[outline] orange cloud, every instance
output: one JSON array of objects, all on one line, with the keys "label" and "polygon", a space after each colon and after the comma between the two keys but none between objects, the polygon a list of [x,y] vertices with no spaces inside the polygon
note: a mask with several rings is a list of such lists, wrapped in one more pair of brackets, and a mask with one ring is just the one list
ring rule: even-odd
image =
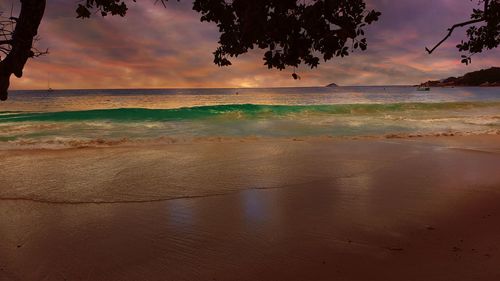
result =
[{"label": "orange cloud", "polygon": [[50,55],[28,61],[23,79],[12,79],[12,89],[46,89],[48,79],[53,88],[163,88],[218,87],[279,87],[324,85],[333,82],[343,85],[363,84],[367,85],[414,84],[425,80],[457,75],[474,70],[500,64],[500,50],[494,50],[474,57],[472,67],[466,67],[459,63],[459,54],[454,46],[463,35],[464,31],[460,31],[435,54],[429,57],[424,51],[424,47],[439,40],[449,25],[469,16],[474,3],[445,0],[400,1],[370,0],[369,5],[383,12],[381,21],[368,29],[369,51],[357,52],[344,59],[335,59],[312,70],[302,67],[297,70],[302,79],[294,81],[291,77],[292,69],[283,71],[269,70],[263,65],[262,51],[257,50],[233,60],[233,65],[225,69],[214,66],[212,53],[217,46],[218,34],[216,26],[198,21],[200,16],[190,9],[190,1],[169,1],[167,9],[155,4],[153,0],[132,4],[126,18],[112,17],[100,18],[96,16],[88,20],[76,19],[74,11],[76,3],[64,0],[48,1],[47,11],[39,32],[42,38],[39,47],[49,47]]}]

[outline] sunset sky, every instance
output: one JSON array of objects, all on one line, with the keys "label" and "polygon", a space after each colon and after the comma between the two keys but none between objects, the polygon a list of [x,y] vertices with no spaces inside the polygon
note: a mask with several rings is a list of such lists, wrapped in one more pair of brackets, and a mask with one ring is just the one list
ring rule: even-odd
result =
[{"label": "sunset sky", "polygon": [[[464,36],[465,30],[461,29],[433,55],[426,55],[424,46],[431,46],[443,37],[448,27],[457,22],[468,19],[472,9],[478,1],[459,0],[367,0],[370,6],[382,12],[381,20],[368,28],[368,52],[354,52],[349,58],[336,58],[312,71],[302,66],[297,71],[303,78],[298,82],[291,78],[292,70],[268,70],[263,64],[261,51],[255,51],[233,60],[233,66],[222,68],[214,65],[212,53],[217,45],[218,33],[214,24],[199,22],[199,14],[191,10],[191,1],[187,0],[169,2],[166,9],[161,5],[154,5],[154,0],[141,0],[136,3],[130,1],[128,15],[124,18],[95,16],[88,20],[75,19],[75,8],[78,2],[71,0],[48,0],[45,16],[38,32],[42,39],[37,46],[41,49],[49,48],[50,55],[28,61],[23,79],[12,78],[12,89],[45,89],[50,78],[52,88],[162,88],[185,87],[266,87],[317,86],[334,82],[341,85],[368,85],[413,84],[428,80],[460,75],[470,71],[500,65],[500,50],[494,50],[475,56],[471,65],[467,67],[459,62],[460,55],[455,46]],[[11,0],[0,0],[0,10],[10,11]]]}]

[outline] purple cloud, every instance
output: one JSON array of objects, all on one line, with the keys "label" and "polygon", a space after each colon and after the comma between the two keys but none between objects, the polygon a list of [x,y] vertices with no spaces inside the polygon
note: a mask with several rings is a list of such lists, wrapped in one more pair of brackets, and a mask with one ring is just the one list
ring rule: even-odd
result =
[{"label": "purple cloud", "polygon": [[[185,87],[312,86],[335,82],[342,85],[362,84],[367,85],[414,84],[425,80],[460,75],[467,72],[500,64],[500,50],[493,50],[474,57],[472,65],[467,67],[460,63],[459,54],[455,46],[464,37],[465,31],[461,29],[433,55],[426,55],[424,48],[440,40],[451,24],[467,19],[476,2],[451,0],[369,0],[368,5],[382,12],[381,20],[368,28],[369,51],[355,53],[348,57],[321,64],[318,69],[312,70],[302,67],[297,70],[303,79],[296,81],[290,78],[292,70],[268,70],[263,64],[261,51],[257,50],[233,60],[233,67],[220,68],[213,64],[212,53],[217,46],[218,32],[214,25],[200,22],[198,14],[191,10],[191,1],[168,1],[166,10],[160,5],[155,5],[153,0],[130,3],[127,18],[94,16],[89,20],[75,19],[76,2],[63,0],[48,1],[46,14],[39,31],[42,41],[38,43],[41,48],[49,47],[51,54],[28,62],[23,79],[13,79],[13,89],[28,89],[45,88],[49,76],[53,88],[140,88]],[[0,0],[0,10],[10,10],[10,1]]]}]

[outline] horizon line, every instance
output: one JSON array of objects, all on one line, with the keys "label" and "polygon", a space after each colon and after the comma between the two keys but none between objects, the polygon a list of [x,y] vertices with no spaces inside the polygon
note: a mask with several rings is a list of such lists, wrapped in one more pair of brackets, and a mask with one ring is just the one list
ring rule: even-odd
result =
[{"label": "horizon line", "polygon": [[[359,87],[405,87],[405,86],[409,87],[418,86],[417,84],[389,84],[387,85],[340,85],[329,87],[327,85],[321,86],[280,86],[266,87],[262,86],[256,87],[181,87],[143,88],[49,88],[53,91],[75,90],[184,90],[223,89],[267,89],[306,88],[326,88]],[[11,89],[10,92],[23,91],[46,91],[50,89],[44,88],[38,88],[36,89]]]}]

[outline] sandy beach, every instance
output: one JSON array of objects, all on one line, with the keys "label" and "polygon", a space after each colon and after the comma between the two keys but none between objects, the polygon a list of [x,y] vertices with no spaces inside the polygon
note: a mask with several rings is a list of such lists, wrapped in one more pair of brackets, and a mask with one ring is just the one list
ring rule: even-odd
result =
[{"label": "sandy beach", "polygon": [[500,281],[500,0],[453,1],[449,0],[418,1],[358,0],[354,1],[312,0],[235,1],[231,0],[152,1],[120,0],[0,0],[0,281]]},{"label": "sandy beach", "polygon": [[500,280],[500,136],[465,136],[409,139],[340,140],[319,139],[289,140],[254,140],[142,146],[48,150],[21,149],[0,151],[0,280],[307,280]]}]

